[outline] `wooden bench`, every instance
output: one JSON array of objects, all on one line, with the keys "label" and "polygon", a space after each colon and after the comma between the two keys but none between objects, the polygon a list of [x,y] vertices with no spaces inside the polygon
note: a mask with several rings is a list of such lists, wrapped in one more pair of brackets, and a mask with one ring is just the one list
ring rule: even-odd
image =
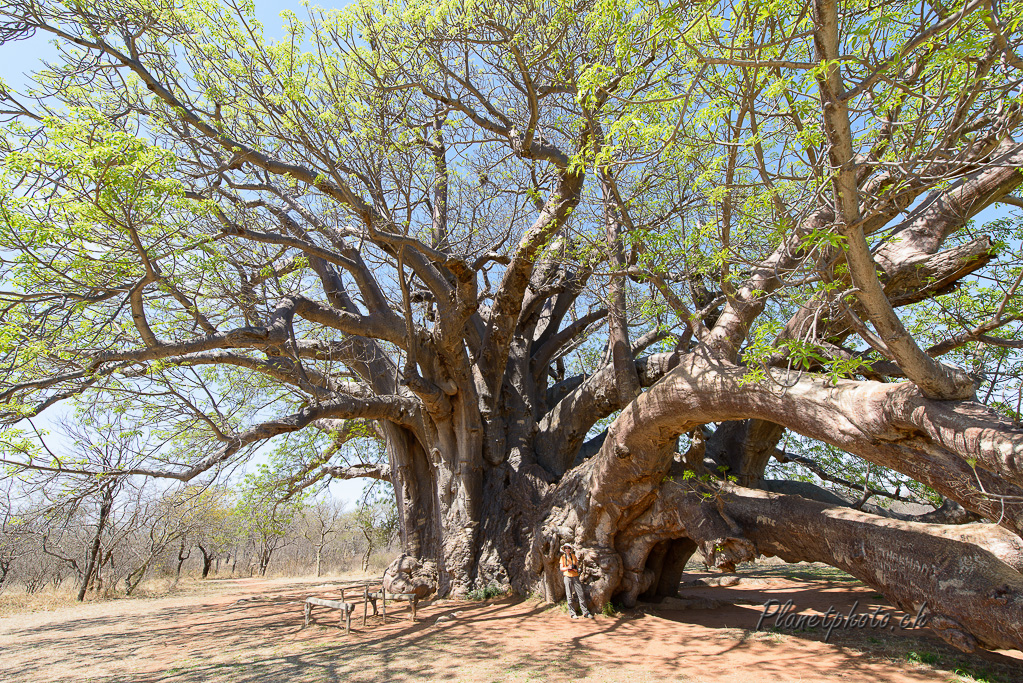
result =
[{"label": "wooden bench", "polygon": [[417,594],[413,593],[390,593],[384,590],[370,593],[367,588],[365,593],[364,614],[364,626],[366,621],[366,603],[372,603],[375,616],[377,613],[377,606],[376,601],[381,599],[381,614],[382,618],[386,623],[386,606],[387,600],[398,601],[407,601],[410,605],[410,621],[414,621],[416,616],[418,600]]},{"label": "wooden bench", "polygon": [[342,601],[324,599],[320,598],[310,597],[305,600],[304,612],[305,614],[305,626],[309,625],[313,605],[342,610],[342,615],[341,617],[344,621],[346,634],[350,633],[351,627],[351,618],[355,608],[355,604]]}]

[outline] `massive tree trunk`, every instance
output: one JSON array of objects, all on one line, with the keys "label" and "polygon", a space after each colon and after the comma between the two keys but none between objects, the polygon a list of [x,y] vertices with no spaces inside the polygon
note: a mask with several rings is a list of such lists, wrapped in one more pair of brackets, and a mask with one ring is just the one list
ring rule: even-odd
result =
[{"label": "massive tree trunk", "polygon": [[[773,370],[770,378],[750,383],[744,368],[697,353],[656,355],[637,365],[644,383],[658,382],[627,405],[608,430],[595,454],[559,476],[539,464],[549,434],[529,419],[521,401],[506,400],[507,417],[488,428],[506,430],[507,455],[501,462],[480,461],[482,487],[469,488],[451,460],[434,457],[435,480],[449,482],[451,497],[438,496],[432,521],[426,518],[427,505],[413,506],[415,527],[405,516],[407,552],[427,565],[421,576],[437,576],[436,590],[458,594],[470,588],[495,583],[557,599],[563,595],[556,555],[562,542],[575,542],[590,570],[589,593],[595,609],[613,598],[630,605],[641,595],[671,595],[677,588],[682,568],[698,546],[710,565],[728,569],[761,553],[792,560],[822,561],[852,573],[909,611],[928,603],[936,632],[960,648],[1021,646],[1020,629],[1003,625],[1021,623],[1023,547],[1017,535],[1023,523],[1023,430],[969,400],[953,403],[925,398],[911,383],[835,381],[805,373]],[[826,442],[878,464],[907,473],[997,524],[948,526],[901,521],[795,497],[763,493],[718,480],[705,466],[716,464],[714,453],[733,456],[728,463],[747,483],[762,484],[764,451],[772,451],[783,428]],[[588,421],[622,403],[591,385],[585,392]],[[697,438],[689,454],[675,453],[676,437],[710,423],[722,423],[705,444]],[[440,542],[425,545],[416,529],[434,529]],[[396,490],[434,480],[420,476],[416,482],[395,478]],[[559,468],[576,459],[561,453]]]}]

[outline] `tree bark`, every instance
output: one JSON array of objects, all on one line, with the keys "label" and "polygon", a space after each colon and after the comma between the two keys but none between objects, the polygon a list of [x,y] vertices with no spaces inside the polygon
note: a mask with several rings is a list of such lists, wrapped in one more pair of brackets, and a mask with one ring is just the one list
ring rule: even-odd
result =
[{"label": "tree bark", "polygon": [[931,616],[929,626],[943,639],[965,652],[979,647],[1020,649],[1023,641],[1023,543],[1019,538],[990,524],[971,524],[951,527],[888,519],[845,508],[837,508],[796,497],[761,492],[730,485],[721,486],[721,507],[759,552],[789,561],[816,561],[838,567],[864,581],[906,612],[915,613],[925,604]]},{"label": "tree bark", "polygon": [[[197,544],[202,554],[203,562],[201,578],[205,580],[208,576],[212,567],[215,556],[215,554],[209,551],[201,544]],[[219,558],[218,560],[217,559],[219,565]]]},{"label": "tree bark", "polygon": [[176,586],[180,579],[181,570],[184,562],[190,557],[190,548],[188,548],[188,552],[186,552],[186,542],[182,538],[177,555],[177,561],[174,584]]},{"label": "tree bark", "polygon": [[[1023,631],[1005,624],[1019,624],[1021,547],[1017,534],[1022,520],[1019,499],[990,497],[999,481],[1007,495],[1018,496],[1017,477],[1011,476],[1023,432],[985,409],[968,402],[956,404],[924,398],[912,385],[865,382],[832,382],[803,373],[795,381],[784,373],[758,383],[742,379],[747,370],[692,354],[684,358],[663,380],[630,404],[612,424],[599,454],[569,472],[546,496],[546,510],[534,536],[526,566],[540,579],[538,587],[552,600],[561,596],[555,558],[562,542],[573,542],[594,572],[589,591],[596,608],[614,596],[628,606],[642,595],[658,595],[676,579],[664,571],[669,544],[685,538],[696,542],[710,565],[728,569],[763,552],[794,560],[823,561],[851,572],[906,609],[927,602],[936,610],[932,626],[958,648],[1023,646]],[[762,493],[729,483],[709,492],[683,482],[698,480],[674,451],[675,436],[706,424],[750,418],[767,420],[902,471],[934,485],[967,508],[1001,522],[1003,530],[991,525],[941,526],[887,519],[794,497]],[[957,479],[947,474],[963,466],[965,470]],[[913,572],[925,574],[926,580],[911,579]],[[774,432],[765,440],[773,448]],[[961,567],[953,559],[967,558]]]}]

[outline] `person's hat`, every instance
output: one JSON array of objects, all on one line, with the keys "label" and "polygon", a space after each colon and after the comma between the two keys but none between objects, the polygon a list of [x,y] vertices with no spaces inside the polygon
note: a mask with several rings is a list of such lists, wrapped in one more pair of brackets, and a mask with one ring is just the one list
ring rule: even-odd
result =
[{"label": "person's hat", "polygon": [[569,543],[565,543],[562,545],[562,549],[569,548],[567,549],[571,549],[574,547]]}]

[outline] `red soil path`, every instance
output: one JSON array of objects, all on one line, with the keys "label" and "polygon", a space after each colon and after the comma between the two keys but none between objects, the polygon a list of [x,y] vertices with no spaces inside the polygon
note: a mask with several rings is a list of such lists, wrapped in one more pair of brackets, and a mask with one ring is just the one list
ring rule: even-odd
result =
[{"label": "red soil path", "polygon": [[881,605],[873,591],[858,584],[804,581],[782,578],[753,578],[729,588],[685,588],[683,596],[755,603],[679,611],[650,605],[615,617],[570,620],[564,611],[531,601],[504,600],[487,603],[441,601],[422,607],[413,625],[405,605],[389,610],[387,624],[374,617],[363,629],[360,609],[349,637],[337,628],[337,612],[321,608],[314,611],[314,624],[304,629],[302,600],[309,595],[336,597],[335,585],[319,581],[246,579],[213,582],[214,588],[201,594],[90,604],[0,619],[0,681],[134,681],[172,683],[191,681],[272,682],[369,681],[704,681],[718,683],[756,681],[889,681],[895,683],[960,680],[1023,681],[1023,654],[1015,651],[967,656],[945,647],[926,629],[837,629],[826,644],[820,630],[753,632],[766,599],[792,600],[799,609],[823,611],[830,606],[846,613],[858,599],[860,613]]}]

